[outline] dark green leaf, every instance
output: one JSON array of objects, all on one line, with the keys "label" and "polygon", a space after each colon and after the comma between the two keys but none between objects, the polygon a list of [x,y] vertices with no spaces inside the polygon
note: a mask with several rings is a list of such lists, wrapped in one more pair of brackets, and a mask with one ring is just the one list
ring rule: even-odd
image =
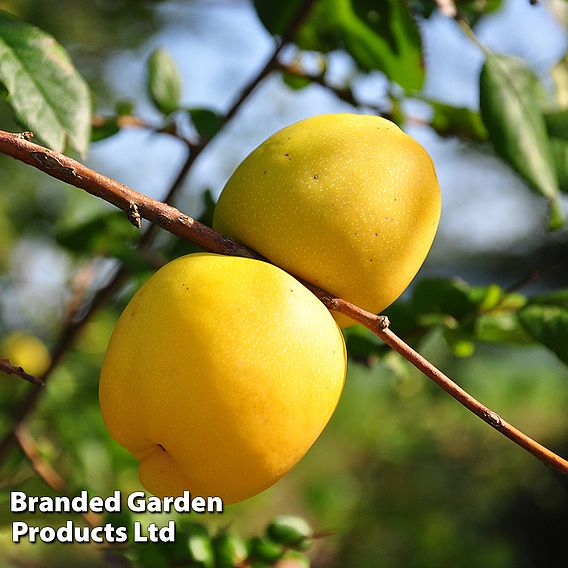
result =
[{"label": "dark green leaf", "polygon": [[203,204],[204,208],[199,218],[200,222],[208,226],[212,226],[214,214],[216,203],[210,190],[206,190],[203,194]]},{"label": "dark green leaf", "polygon": [[142,568],[169,568],[169,563],[166,557],[162,552],[159,546],[144,544],[139,544],[136,548],[136,557],[135,566]]},{"label": "dark green leaf", "polygon": [[101,119],[94,123],[91,132],[91,141],[96,142],[105,139],[114,135],[120,131],[120,128],[117,121],[116,117],[101,117]]},{"label": "dark green leaf", "polygon": [[282,1],[266,0],[254,0],[254,5],[259,19],[269,32],[274,35],[282,35],[292,20],[303,4],[303,0],[286,0]]},{"label": "dark green leaf", "polygon": [[282,73],[282,77],[283,81],[286,85],[292,89],[296,90],[300,90],[310,85],[312,82],[310,78],[293,73],[284,70]]},{"label": "dark green leaf", "polygon": [[563,193],[568,193],[568,140],[556,138],[551,138],[550,142],[558,180],[559,188]]},{"label": "dark green leaf", "polygon": [[230,534],[225,531],[221,531],[213,540],[213,545],[215,557],[215,568],[234,568],[243,565],[244,560],[247,558],[248,552],[245,541],[241,538],[235,535]]},{"label": "dark green leaf", "polygon": [[480,76],[480,105],[481,115],[490,135],[491,140],[496,149],[529,184],[534,190],[547,198],[551,208],[550,229],[558,229],[564,223],[558,197],[558,184],[555,167],[543,116],[538,105],[538,82],[534,75],[522,61],[509,57],[488,54]]},{"label": "dark green leaf", "polygon": [[191,120],[195,128],[200,136],[205,139],[211,139],[219,131],[223,124],[221,117],[213,111],[206,109],[188,109]]},{"label": "dark green leaf", "polygon": [[555,137],[568,140],[568,109],[545,113],[544,116],[546,127],[550,137]]},{"label": "dark green leaf", "polygon": [[568,289],[564,290],[561,290],[554,292],[541,295],[531,298],[527,305],[540,305],[555,306],[563,308],[568,310]]},{"label": "dark green leaf", "polygon": [[150,97],[157,109],[166,115],[171,113],[179,108],[181,92],[181,79],[175,62],[168,52],[163,49],[157,49],[151,55],[148,62],[148,90]]},{"label": "dark green leaf", "polygon": [[[355,325],[343,329],[348,356],[355,360],[361,361],[367,363],[370,356],[384,350],[384,345],[375,334],[363,326],[359,325]],[[398,320],[397,323],[397,334],[401,333],[398,328]]]},{"label": "dark green leaf", "polygon": [[[297,32],[294,40],[297,45],[305,50],[319,51],[325,53],[341,47],[338,27],[335,23],[335,14],[332,4],[332,0],[316,0],[310,11],[309,16]],[[255,7],[260,20],[271,34],[279,36],[284,33],[303,4],[303,0],[288,0],[276,2],[272,0],[254,0]]]},{"label": "dark green leaf", "polygon": [[90,255],[105,254],[114,247],[117,241],[133,241],[138,234],[138,230],[129,223],[124,213],[117,211],[113,211],[108,213],[104,213],[76,226],[59,230],[56,234],[56,238],[59,244],[71,251]]},{"label": "dark green leaf", "polygon": [[[419,29],[405,2],[397,0],[319,0],[315,5],[305,23],[297,35],[296,42],[302,49],[326,52],[342,47],[351,55],[359,67],[365,71],[379,70],[406,89],[420,90],[424,81],[424,70],[422,62],[422,44]],[[260,19],[270,32],[276,35],[282,34],[302,4],[300,0],[292,0],[285,2],[275,2],[271,0],[255,0],[255,6]]]},{"label": "dark green leaf", "polygon": [[277,543],[266,537],[256,537],[251,540],[251,556],[262,561],[273,562],[280,559],[283,555],[286,549],[281,544]]},{"label": "dark green leaf", "polygon": [[131,272],[145,271],[152,266],[148,261],[134,245],[135,241],[139,234],[137,229],[129,223],[125,214],[119,211],[113,211],[98,216],[82,224],[67,228],[59,229],[56,233],[56,238],[58,243],[69,250],[84,255],[102,255],[116,258],[122,261]]},{"label": "dark green leaf", "polygon": [[558,305],[535,304],[531,303],[521,310],[518,315],[520,322],[529,334],[556,354],[560,360],[568,364],[568,308]]},{"label": "dark green leaf", "polygon": [[312,537],[313,532],[310,526],[304,519],[295,516],[283,515],[275,518],[267,527],[267,534],[273,541],[291,547],[295,547]]},{"label": "dark green leaf", "polygon": [[455,279],[432,278],[421,280],[417,285],[413,293],[412,304],[414,311],[420,314],[446,314],[458,319],[462,318],[473,311],[477,308],[477,303],[470,296],[472,290],[470,286],[461,280]]},{"label": "dark green leaf", "polygon": [[488,138],[488,134],[479,113],[470,109],[462,107],[457,107],[436,101],[427,100],[434,112],[430,123],[433,129],[440,135],[446,137],[456,137],[477,142],[485,142]]},{"label": "dark green leaf", "polygon": [[91,102],[88,87],[73,65],[65,50],[49,35],[35,27],[31,26],[0,10],[0,81],[8,92],[8,102],[13,109],[18,120],[27,128],[31,130],[51,148],[57,151],[64,151],[67,145],[84,155],[87,150],[90,138]]},{"label": "dark green leaf", "polygon": [[135,105],[133,101],[126,100],[122,100],[117,102],[115,106],[115,111],[118,116],[129,116],[133,114],[135,109]]},{"label": "dark green leaf", "polygon": [[412,303],[400,299],[383,311],[383,315],[387,316],[392,322],[396,322],[396,332],[406,338],[411,334],[415,332],[418,327],[417,314],[413,308]]},{"label": "dark green leaf", "polygon": [[341,36],[347,50],[361,68],[366,71],[381,70],[391,79],[406,89],[420,90],[424,82],[424,70],[422,60],[422,47],[419,29],[408,9],[406,3],[398,0],[333,0],[331,3],[335,9],[336,21],[341,31]]}]

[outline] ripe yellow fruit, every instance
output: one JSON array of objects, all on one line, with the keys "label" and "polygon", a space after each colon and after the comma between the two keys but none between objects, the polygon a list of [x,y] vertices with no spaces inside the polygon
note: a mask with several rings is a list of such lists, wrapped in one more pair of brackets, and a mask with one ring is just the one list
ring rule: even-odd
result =
[{"label": "ripe yellow fruit", "polygon": [[[289,272],[376,313],[390,305],[406,288],[422,264],[434,238],[440,215],[440,192],[433,162],[422,146],[391,122],[379,117],[349,114],[315,116],[282,129],[263,143],[244,160],[226,184],[215,211],[214,228],[249,246]],[[353,322],[341,317],[342,325]]]},{"label": "ripe yellow fruit", "polygon": [[9,334],[2,340],[0,350],[0,357],[8,358],[13,365],[23,367],[25,371],[35,376],[41,376],[49,367],[51,363],[51,356],[45,344],[36,336],[23,331],[14,331]]},{"label": "ripe yellow fruit", "polygon": [[339,400],[345,379],[346,359],[344,340],[335,320],[315,296],[290,275],[275,266],[255,260],[202,253],[182,257],[164,266],[136,293],[121,316],[110,341],[101,374],[100,401],[104,418],[112,437],[140,460],[139,476],[146,489],[159,496],[177,496],[187,489],[194,495],[220,495],[228,504],[250,497],[272,485],[301,459],[325,427]]}]

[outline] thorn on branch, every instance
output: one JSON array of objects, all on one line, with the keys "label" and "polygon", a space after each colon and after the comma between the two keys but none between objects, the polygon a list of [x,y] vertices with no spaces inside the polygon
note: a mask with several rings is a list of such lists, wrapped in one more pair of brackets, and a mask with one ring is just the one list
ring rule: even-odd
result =
[{"label": "thorn on branch", "polygon": [[44,386],[44,381],[37,377],[28,373],[21,367],[17,367],[11,364],[9,360],[3,357],[0,361],[0,371],[3,371],[4,373],[16,376],[33,384],[40,386]]},{"label": "thorn on branch", "polygon": [[129,222],[138,229],[142,228],[141,227],[141,216],[137,206],[135,202],[130,202],[127,214]]}]

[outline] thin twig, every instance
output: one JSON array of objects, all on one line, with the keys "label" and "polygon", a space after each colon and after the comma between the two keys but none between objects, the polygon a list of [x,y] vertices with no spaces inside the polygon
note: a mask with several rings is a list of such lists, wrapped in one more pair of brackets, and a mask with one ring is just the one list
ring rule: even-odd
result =
[{"label": "thin twig", "polygon": [[293,40],[297,32],[308,16],[316,0],[304,0],[296,14],[291,20],[282,35],[274,50],[264,66],[250,83],[244,88],[239,96],[228,111],[225,116],[226,121],[230,120],[236,113],[243,103],[252,93],[263,79],[272,71],[277,67],[279,55],[284,47]]},{"label": "thin twig", "polygon": [[[147,197],[113,180],[95,172],[68,157],[40,147],[17,135],[0,131],[0,152],[29,164],[52,176],[67,182],[107,201],[126,211],[129,203],[136,203],[141,216],[181,238],[188,240],[211,252],[264,260],[262,256],[249,248],[219,233],[184,214],[175,208]],[[568,461],[543,446],[504,420],[496,413],[478,401],[408,345],[389,329],[388,319],[371,313],[310,283],[302,281],[329,309],[349,317],[365,326],[455,399],[495,429],[546,464],[568,475]]]},{"label": "thin twig", "polygon": [[[125,266],[121,265],[103,288],[99,289],[86,310],[80,318],[69,322],[62,330],[53,350],[51,365],[41,378],[45,383],[85,325],[96,311],[109,300],[128,278],[128,272]],[[258,74],[246,85],[223,118],[224,125],[230,121],[263,79],[272,71],[284,46],[292,40],[313,6],[316,0],[304,0],[284,32],[270,57]],[[15,440],[15,434],[27,418],[35,409],[40,397],[41,390],[37,389],[28,393],[17,406],[10,429],[0,441],[0,463],[5,460]],[[207,139],[196,145],[180,136],[177,137],[185,143],[188,153],[186,158],[164,199],[165,204],[172,202],[182,186],[196,159],[214,137]],[[152,245],[157,235],[157,225],[151,224],[139,239],[138,245],[144,251]],[[28,141],[34,136],[31,132],[21,133],[21,139]]]},{"label": "thin twig", "polygon": [[[336,96],[339,99],[356,108],[365,108],[370,110],[377,115],[388,119],[394,121],[395,117],[392,112],[386,108],[382,108],[377,105],[372,103],[364,102],[358,100],[349,86],[339,87],[328,82],[322,73],[310,73],[301,68],[297,63],[289,64],[278,62],[278,69],[282,72],[298,78],[305,79],[320,86]],[[429,122],[421,118],[405,114],[404,117],[404,123],[409,124],[423,126],[432,126]]]},{"label": "thin twig", "polygon": [[9,359],[4,358],[0,358],[0,371],[4,372],[4,373],[16,376],[26,381],[39,386],[44,386],[44,381],[37,377],[26,372],[23,368],[19,366],[15,366],[10,363]]},{"label": "thin twig", "polygon": [[515,292],[542,278],[546,274],[555,271],[565,264],[568,264],[568,260],[566,257],[559,259],[548,265],[541,268],[534,269],[527,275],[510,285],[505,291],[507,294]]},{"label": "thin twig", "polygon": [[[54,491],[58,493],[64,493],[68,492],[67,484],[64,480],[47,461],[42,457],[35,440],[27,433],[21,429],[14,434],[20,447],[37,475]],[[91,512],[82,513],[82,518],[92,527],[103,525],[101,515]]]},{"label": "thin twig", "polygon": [[65,491],[65,481],[41,455],[36,443],[32,437],[24,431],[20,430],[16,434],[17,441],[27,459],[38,476],[52,489],[59,494]]}]

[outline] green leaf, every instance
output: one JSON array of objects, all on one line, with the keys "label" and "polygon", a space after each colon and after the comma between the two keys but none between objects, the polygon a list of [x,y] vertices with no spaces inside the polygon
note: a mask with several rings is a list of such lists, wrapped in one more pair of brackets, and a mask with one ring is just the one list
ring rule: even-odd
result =
[{"label": "green leaf", "polygon": [[266,537],[255,537],[250,541],[251,556],[256,559],[268,562],[274,562],[280,559],[283,555],[285,551],[285,547],[278,543],[277,543]]},{"label": "green leaf", "polygon": [[412,304],[415,311],[420,314],[445,314],[460,319],[472,312],[477,308],[477,302],[470,297],[472,290],[470,286],[463,281],[458,279],[428,278],[420,281],[415,288],[412,300]]},{"label": "green leaf", "polygon": [[287,0],[274,2],[274,0],[254,0],[254,6],[261,22],[272,35],[282,35],[303,4],[303,0]]},{"label": "green leaf", "polygon": [[[362,325],[353,325],[342,330],[344,335],[348,355],[352,360],[361,361],[367,364],[371,355],[377,354],[384,350],[384,343],[381,342],[376,335]],[[401,334],[397,324],[397,334]]]},{"label": "green leaf", "polygon": [[223,125],[222,118],[214,112],[208,109],[202,109],[187,109],[192,122],[199,135],[204,139],[209,139],[216,135]]},{"label": "green leaf", "polygon": [[544,118],[547,130],[550,137],[555,137],[568,140],[568,109],[545,113]]},{"label": "green leaf", "polygon": [[467,358],[473,355],[475,351],[475,345],[471,339],[464,333],[460,330],[445,329],[444,336],[451,351],[456,357]]},{"label": "green leaf", "polygon": [[135,110],[135,102],[128,100],[120,100],[115,105],[115,111],[118,116],[129,116],[133,114]]},{"label": "green leaf", "polygon": [[300,90],[305,88],[309,86],[312,82],[310,78],[289,72],[289,71],[284,70],[281,75],[284,83],[289,87],[294,90]]},{"label": "green leaf", "polygon": [[568,310],[568,289],[564,290],[561,290],[537,296],[531,298],[527,305],[527,306],[534,305],[543,305],[560,307]]},{"label": "green leaf", "polygon": [[113,211],[99,215],[79,225],[59,229],[56,233],[56,240],[62,246],[76,253],[89,256],[98,255],[117,258],[123,262],[131,272],[147,271],[152,266],[149,262],[133,244],[139,235],[138,230],[130,224],[124,213],[120,211]]},{"label": "green leaf", "polygon": [[94,122],[91,132],[91,142],[96,142],[110,137],[118,133],[120,130],[116,117],[111,116],[109,117],[101,117],[101,119]]},{"label": "green leaf", "polygon": [[52,149],[61,152],[68,146],[82,155],[86,154],[90,138],[91,102],[88,87],[73,65],[65,50],[48,34],[0,10],[0,81],[8,92],[7,100],[19,121]]},{"label": "green leaf", "polygon": [[287,546],[294,547],[306,540],[312,538],[313,532],[309,524],[303,519],[295,516],[287,515],[282,515],[275,518],[267,527],[267,534],[273,541]]},{"label": "green leaf", "polygon": [[462,107],[457,107],[433,100],[427,100],[433,110],[433,115],[430,122],[431,126],[440,136],[447,137],[456,137],[466,140],[478,142],[485,142],[488,138],[488,133],[478,112]]},{"label": "green leaf", "polygon": [[233,568],[238,566],[242,566],[248,554],[248,552],[245,541],[241,538],[235,535],[230,534],[225,531],[222,531],[213,538],[213,544],[215,559],[215,568]]},{"label": "green leaf", "polygon": [[188,535],[187,540],[187,546],[192,564],[203,568],[213,568],[214,564],[214,555],[212,543],[206,528],[196,523],[191,523],[187,528]]},{"label": "green leaf", "polygon": [[480,341],[491,343],[502,343],[523,344],[530,343],[531,339],[527,335],[520,323],[515,312],[496,312],[498,313],[485,314],[478,317],[475,323],[475,338]]},{"label": "green leaf", "polygon": [[[335,23],[330,0],[316,0],[309,14],[304,23],[296,33],[294,41],[302,49],[312,51],[319,51],[325,53],[341,47],[338,27]],[[291,23],[303,4],[303,0],[288,0],[275,2],[274,0],[254,0],[255,9],[261,22],[272,35],[281,36]]]},{"label": "green leaf", "polygon": [[406,3],[399,0],[329,0],[335,11],[337,24],[346,49],[360,67],[366,71],[381,70],[390,79],[406,89],[421,90],[425,75],[422,60],[422,44],[419,29],[408,9]]},{"label": "green leaf", "polygon": [[560,107],[564,108],[568,107],[568,52],[564,56],[552,70],[552,77],[554,82],[555,88],[556,101]]},{"label": "green leaf", "polygon": [[80,224],[58,230],[56,234],[56,239],[59,244],[71,251],[88,255],[107,254],[114,249],[118,242],[133,241],[138,235],[137,229],[129,223],[124,213],[119,211],[112,211],[103,213]]},{"label": "green leaf", "polygon": [[558,180],[559,188],[563,193],[568,193],[568,140],[556,138],[551,138],[550,142]]},{"label": "green leaf", "polygon": [[169,563],[166,557],[162,552],[161,547],[154,545],[150,545],[146,544],[138,544],[135,549],[136,555],[136,559],[135,566],[142,568],[169,568]]},{"label": "green leaf", "polygon": [[558,181],[544,119],[538,104],[538,80],[523,62],[514,58],[488,54],[480,75],[480,108],[482,117],[494,147],[527,182],[532,189],[546,197],[550,204],[551,212],[550,229],[559,229],[563,223],[563,218],[558,201]]},{"label": "green leaf", "polygon": [[555,353],[560,360],[568,365],[568,308],[564,306],[558,305],[536,304],[530,303],[518,313],[519,320],[527,332],[538,341]]},{"label": "green leaf", "polygon": [[181,78],[175,62],[168,52],[161,48],[155,50],[151,55],[148,61],[148,92],[152,101],[158,110],[167,115],[178,109],[180,104],[181,90]]},{"label": "green leaf", "polygon": [[[295,41],[301,49],[326,52],[343,47],[348,52],[363,71],[382,71],[392,80],[406,89],[417,90],[422,88],[425,76],[422,60],[422,43],[419,29],[406,3],[399,0],[319,0],[312,9],[308,18],[297,34]],[[260,19],[267,29],[275,35],[281,35],[290,23],[302,4],[301,0],[293,0],[278,2],[271,0],[255,0],[255,6]]]},{"label": "green leaf", "polygon": [[204,224],[208,226],[212,226],[216,202],[213,197],[211,190],[206,190],[203,194],[203,211],[199,217],[199,221]]}]

